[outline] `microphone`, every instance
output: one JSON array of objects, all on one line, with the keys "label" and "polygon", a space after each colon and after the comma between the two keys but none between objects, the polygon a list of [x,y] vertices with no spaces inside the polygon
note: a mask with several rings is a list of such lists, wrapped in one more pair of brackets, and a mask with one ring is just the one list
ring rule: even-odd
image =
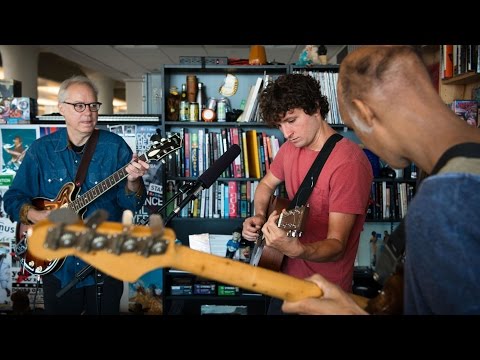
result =
[{"label": "microphone", "polygon": [[242,152],[238,144],[234,144],[201,175],[198,178],[187,195],[182,201],[165,220],[166,225],[173,217],[179,213],[181,209],[193,199],[197,198],[198,194],[203,190],[209,188],[213,184],[235,159]]}]

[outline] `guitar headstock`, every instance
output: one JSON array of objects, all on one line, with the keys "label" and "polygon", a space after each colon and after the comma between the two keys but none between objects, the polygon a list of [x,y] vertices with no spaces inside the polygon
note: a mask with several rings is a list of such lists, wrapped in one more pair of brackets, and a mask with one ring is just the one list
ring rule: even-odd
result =
[{"label": "guitar headstock", "polygon": [[182,138],[177,134],[175,134],[166,139],[162,139],[159,141],[155,141],[148,151],[144,155],[147,161],[157,161],[161,159],[167,155],[181,148],[182,146]]},{"label": "guitar headstock", "polygon": [[[131,282],[135,281],[144,274],[152,270],[163,267],[170,267],[174,265],[175,245],[176,235],[172,229],[155,226],[126,225],[121,223],[109,222],[103,222],[93,227],[86,226],[80,219],[75,223],[61,223],[47,219],[37,223],[32,227],[28,237],[28,249],[34,255],[45,260],[73,255],[78,257],[107,274],[118,279]],[[56,212],[68,209],[60,209]]]},{"label": "guitar headstock", "polygon": [[301,237],[304,229],[306,220],[308,216],[309,207],[305,206],[298,206],[293,209],[287,210],[283,210],[279,218],[278,223],[278,227],[284,229],[290,237]]}]

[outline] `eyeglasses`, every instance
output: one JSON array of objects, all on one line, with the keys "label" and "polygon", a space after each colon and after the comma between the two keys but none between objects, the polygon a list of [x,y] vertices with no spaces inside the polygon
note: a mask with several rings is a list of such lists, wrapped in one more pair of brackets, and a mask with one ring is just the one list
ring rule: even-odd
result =
[{"label": "eyeglasses", "polygon": [[90,104],[80,103],[75,103],[65,102],[65,101],[62,103],[68,104],[74,106],[75,111],[79,112],[83,112],[86,108],[87,104],[91,112],[98,112],[102,103],[98,102],[88,103]]}]

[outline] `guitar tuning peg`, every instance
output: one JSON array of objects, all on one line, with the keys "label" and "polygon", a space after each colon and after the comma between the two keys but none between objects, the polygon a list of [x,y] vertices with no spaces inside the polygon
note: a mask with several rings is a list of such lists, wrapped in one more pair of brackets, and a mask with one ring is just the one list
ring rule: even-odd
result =
[{"label": "guitar tuning peg", "polygon": [[67,207],[54,210],[49,214],[48,219],[55,223],[59,224],[58,226],[50,228],[48,232],[44,246],[47,248],[55,250],[60,246],[63,247],[68,247],[72,245],[76,237],[71,237],[69,232],[65,229],[67,225],[76,224],[79,220],[78,215],[70,208]]},{"label": "guitar tuning peg", "polygon": [[66,232],[60,236],[59,241],[59,246],[67,248],[72,246],[76,238],[76,237],[73,233],[69,232]]},{"label": "guitar tuning peg", "polygon": [[166,163],[164,159],[162,159],[161,162],[163,164],[165,164]]},{"label": "guitar tuning peg", "polygon": [[172,155],[170,153],[168,156],[169,161],[170,160],[172,159]]},{"label": "guitar tuning peg", "polygon": [[156,237],[156,236],[160,237],[163,236],[164,230],[164,223],[162,217],[158,214],[151,214],[149,220],[149,225],[151,229],[152,235]]},{"label": "guitar tuning peg", "polygon": [[99,225],[108,219],[108,212],[102,209],[99,209],[95,211],[85,220],[85,226],[89,228],[94,229]]},{"label": "guitar tuning peg", "polygon": [[48,219],[53,222],[56,223],[60,223],[69,225],[72,224],[76,223],[79,219],[78,215],[71,209],[67,207],[65,208],[60,208],[53,211],[49,214]]},{"label": "guitar tuning peg", "polygon": [[126,227],[128,227],[132,225],[133,223],[133,212],[130,210],[125,210],[122,215],[122,224]]}]

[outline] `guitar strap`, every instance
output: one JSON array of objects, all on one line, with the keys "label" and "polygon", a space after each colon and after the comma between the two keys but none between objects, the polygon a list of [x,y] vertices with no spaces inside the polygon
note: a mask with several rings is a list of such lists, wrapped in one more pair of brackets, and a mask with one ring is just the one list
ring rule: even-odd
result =
[{"label": "guitar strap", "polygon": [[95,129],[89,139],[86,146],[84,154],[82,157],[79,167],[77,171],[74,183],[76,187],[80,188],[84,181],[89,164],[94,152],[98,139],[99,133],[98,129]]},{"label": "guitar strap", "polygon": [[[75,177],[74,183],[76,187],[80,188],[83,183],[85,179],[87,170],[95,149],[98,140],[99,134],[98,129],[94,129],[86,145],[84,154],[83,155]],[[80,281],[84,279],[89,275],[96,270],[91,265],[87,265],[82,268],[66,286],[62,288],[56,293],[56,297],[59,298],[63,296],[63,295]],[[97,281],[97,277],[95,277],[96,283]]]},{"label": "guitar strap", "polygon": [[322,169],[325,163],[337,142],[343,138],[343,136],[337,133],[336,133],[329,137],[319,153],[296,193],[294,197],[290,203],[287,210],[293,209],[298,206],[306,205],[308,199],[311,194]]}]

